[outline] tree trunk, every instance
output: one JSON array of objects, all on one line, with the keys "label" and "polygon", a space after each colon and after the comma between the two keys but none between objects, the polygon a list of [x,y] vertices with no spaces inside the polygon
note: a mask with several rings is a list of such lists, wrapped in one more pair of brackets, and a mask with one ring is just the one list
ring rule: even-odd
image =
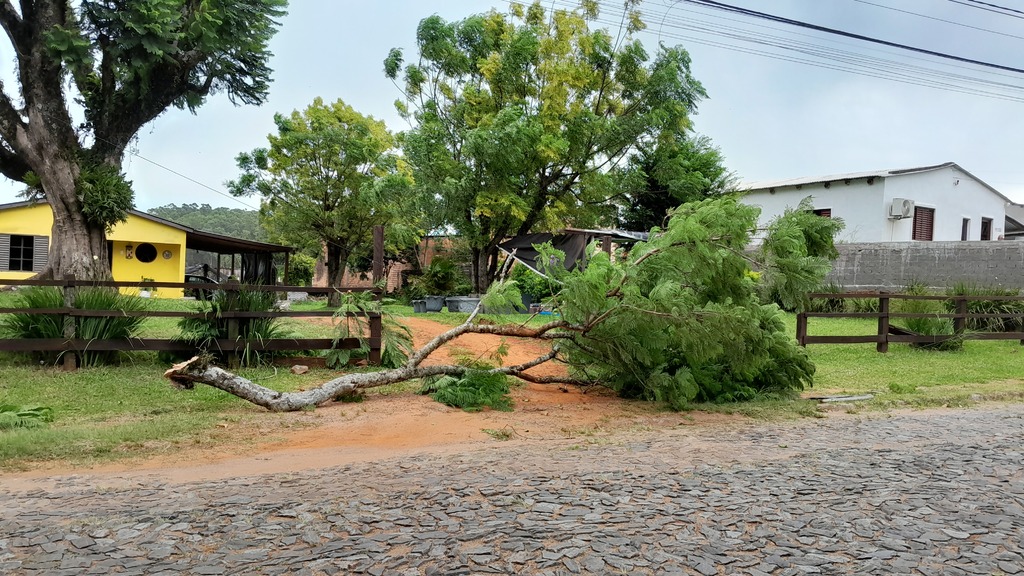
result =
[{"label": "tree trunk", "polygon": [[[327,286],[330,288],[340,288],[349,257],[350,252],[340,246],[335,242],[328,242],[326,250]],[[331,307],[339,307],[341,300],[340,293],[333,289],[328,295],[328,305]]]},{"label": "tree trunk", "polygon": [[93,280],[106,280],[111,278],[111,266],[108,253],[105,229],[89,224],[83,215],[73,179],[67,184],[62,177],[57,185],[44,185],[45,194],[52,210],[54,219],[51,234],[48,268],[54,278],[61,278],[67,275],[73,275],[77,278]]}]

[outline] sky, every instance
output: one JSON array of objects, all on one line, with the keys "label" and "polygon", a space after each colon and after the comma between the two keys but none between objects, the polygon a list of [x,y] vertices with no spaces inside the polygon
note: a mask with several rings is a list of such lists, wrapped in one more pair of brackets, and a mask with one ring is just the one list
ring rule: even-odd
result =
[{"label": "sky", "polygon": [[[757,182],[875,170],[917,167],[953,161],[1017,202],[1024,202],[1024,73],[947,60],[675,0],[646,0],[641,6],[648,28],[640,36],[652,53],[659,43],[685,46],[692,58],[692,72],[709,93],[692,120],[694,130],[711,138],[723,153],[728,168],[743,182]],[[404,47],[407,60],[414,57],[415,29],[420,20],[434,13],[451,20],[494,9],[506,12],[509,3],[496,0],[293,0],[271,45],[274,79],[266,104],[236,108],[222,95],[214,96],[194,114],[172,108],[142,130],[123,163],[136,192],[136,206],[143,210],[168,204],[200,203],[237,208],[258,208],[258,198],[232,198],[224,183],[237,177],[236,155],[266,145],[274,113],[305,109],[318,95],[326,101],[343,100],[361,113],[385,120],[393,131],[409,128],[392,106],[401,92],[383,73],[383,60],[392,47]],[[1024,68],[1024,13],[999,11],[989,5],[1019,6],[1011,0],[816,0],[724,0],[727,4],[927,50],[1009,67]],[[619,1],[602,0],[602,27],[618,21]],[[0,203],[16,201],[19,184],[0,182]],[[11,62],[8,44],[0,45],[0,61]],[[545,0],[545,6],[564,7],[569,0]]]}]

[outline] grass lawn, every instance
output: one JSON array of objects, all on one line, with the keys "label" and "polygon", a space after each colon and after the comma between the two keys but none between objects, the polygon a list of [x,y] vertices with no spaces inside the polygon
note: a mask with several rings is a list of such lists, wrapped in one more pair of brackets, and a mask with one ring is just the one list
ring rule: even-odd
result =
[{"label": "grass lawn", "polygon": [[[32,366],[22,358],[0,355],[0,404],[51,406],[56,420],[45,428],[0,430],[0,470],[21,468],[33,462],[62,460],[80,464],[187,450],[193,447],[245,447],[291,427],[316,425],[315,413],[274,415],[220,391],[203,386],[187,392],[174,389],[161,377],[166,364],[158,361],[154,353],[136,353],[119,366],[85,369],[68,374],[50,367]],[[969,404],[974,393],[989,399],[1014,399],[1024,397],[1020,366],[1023,352],[1016,341],[967,341],[960,352],[935,352],[914,349],[906,345],[891,345],[889,354],[876,353],[873,344],[809,346],[807,350],[817,366],[816,384],[808,393],[820,395],[874,393],[873,400],[857,404],[856,410]],[[817,403],[783,399],[770,399],[733,405],[701,406],[697,408],[764,418],[817,415]],[[241,370],[240,374],[276,390],[286,391],[331,379],[337,372],[322,370],[298,377],[282,368],[267,368]],[[874,334],[874,321],[811,318],[810,334]],[[285,325],[299,336],[331,337],[331,326],[319,320],[288,319]],[[171,337],[177,332],[175,319],[149,318],[143,328],[143,337]],[[152,300],[157,309],[199,309],[201,302]],[[466,314],[431,313],[425,317],[454,326],[466,319]],[[324,309],[322,299],[293,304],[297,310]],[[411,315],[411,307],[389,305],[387,310],[399,316]],[[0,307],[15,305],[11,293],[0,293]],[[526,315],[491,317],[497,321],[525,321]],[[528,320],[532,325],[548,322],[551,316],[538,316]],[[795,317],[789,316],[789,333],[795,334]]]}]

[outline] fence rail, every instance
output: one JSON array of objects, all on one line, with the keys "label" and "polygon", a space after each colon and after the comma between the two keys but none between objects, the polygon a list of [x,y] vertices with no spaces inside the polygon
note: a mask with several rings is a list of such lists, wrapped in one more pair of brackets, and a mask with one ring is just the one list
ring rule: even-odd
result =
[{"label": "fence rail", "polygon": [[[801,347],[811,344],[842,344],[875,343],[877,352],[887,352],[889,343],[940,344],[952,339],[975,340],[1019,340],[1024,346],[1024,332],[1018,331],[967,331],[968,322],[972,320],[1014,320],[1016,326],[1024,326],[1024,306],[1021,312],[1009,313],[968,313],[968,303],[975,302],[1024,301],[1024,296],[952,295],[948,296],[903,294],[880,292],[872,293],[856,292],[852,293],[812,293],[807,296],[812,300],[831,300],[878,299],[878,312],[802,312],[797,315],[796,338]],[[808,318],[878,318],[877,333],[872,335],[809,335],[808,330]],[[953,333],[940,335],[919,334],[891,324],[891,319],[928,318],[953,319]],[[954,303],[955,312],[927,313],[895,312],[890,309],[893,300],[928,300]]]},{"label": "fence rail", "polygon": [[[74,308],[72,294],[75,289],[97,287],[146,289],[171,288],[205,291],[224,291],[228,301],[243,291],[262,291],[279,293],[300,292],[312,295],[328,295],[334,292],[372,292],[378,300],[383,290],[352,287],[313,287],[254,285],[242,285],[236,282],[217,284],[149,281],[137,282],[84,280],[68,277],[54,280],[0,280],[0,286],[48,286],[63,289],[65,306],[57,308],[0,308],[0,314],[23,313],[58,316],[64,328],[64,338],[0,339],[0,351],[15,352],[60,352],[65,370],[77,368],[77,355],[87,352],[112,351],[159,351],[200,352],[196,345],[183,340],[150,338],[106,339],[83,339],[76,336],[74,317],[127,317],[211,318],[212,312],[155,310],[127,311],[83,309]],[[335,312],[328,310],[277,310],[273,311],[225,311],[216,314],[216,318],[227,320],[227,337],[207,341],[209,348],[228,355],[229,364],[235,365],[242,354],[248,351],[288,351],[354,349],[361,347],[358,339],[302,338],[247,339],[240,338],[241,323],[246,319],[268,318],[333,317]],[[382,337],[381,314],[352,312],[346,315],[366,317],[370,336],[365,340],[369,347],[367,360],[371,364],[380,364]],[[377,225],[374,229],[372,278],[375,285],[383,277],[383,228]]]}]

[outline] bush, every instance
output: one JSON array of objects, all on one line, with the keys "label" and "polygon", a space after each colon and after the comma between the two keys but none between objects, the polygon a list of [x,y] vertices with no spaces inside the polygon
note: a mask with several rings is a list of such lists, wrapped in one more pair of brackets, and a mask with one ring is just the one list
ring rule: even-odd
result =
[{"label": "bush", "polygon": [[503,374],[472,370],[461,377],[447,376],[427,379],[420,391],[421,394],[429,394],[435,401],[470,412],[479,411],[485,408],[502,411],[512,411],[512,402],[509,396],[510,388],[508,377]]},{"label": "bush", "polygon": [[[179,323],[180,333],[176,339],[185,341],[211,354],[219,361],[225,361],[228,354],[220,349],[217,340],[228,338],[229,319],[222,317],[225,312],[264,312],[274,310],[276,303],[276,292],[253,289],[243,285],[236,291],[217,290],[209,301],[209,308],[201,305],[197,311],[206,312],[203,318],[183,318]],[[238,318],[238,339],[259,341],[292,337],[292,333],[281,326],[279,318],[269,317],[265,318]],[[253,366],[271,360],[274,352],[258,351],[246,345],[241,354],[239,360],[243,366]]]},{"label": "bush", "polygon": [[312,257],[302,253],[296,253],[290,256],[288,263],[288,274],[284,281],[286,285],[293,286],[306,286],[311,285],[315,270],[316,260]]},{"label": "bush", "polygon": [[525,296],[528,295],[533,301],[538,303],[546,299],[551,297],[558,288],[558,284],[553,280],[542,276],[523,264],[516,264],[513,269],[510,275],[510,279],[516,282],[521,294]]},{"label": "bush", "polygon": [[410,299],[420,299],[427,295],[439,295],[446,296],[465,295],[470,293],[471,287],[468,279],[455,262],[449,259],[439,257],[433,259],[422,275],[411,278],[406,291]]},{"label": "bush", "polygon": [[[952,336],[942,341],[931,343],[913,343],[912,346],[923,349],[945,351],[960,350],[963,346],[963,339],[955,336],[954,325],[952,318],[941,318],[937,316],[946,312],[943,302],[935,300],[894,300],[893,312],[917,314],[935,314],[935,317],[894,318],[891,323],[899,325],[910,331],[923,336]],[[913,284],[904,288],[904,293],[911,295],[927,295],[927,289],[921,284]]]},{"label": "bush", "polygon": [[[38,338],[64,338],[63,318],[58,315],[27,313],[13,313],[0,318],[0,333],[9,338],[29,339]],[[75,337],[84,340],[128,339],[136,336],[145,318],[141,316],[122,315],[106,317],[74,317]],[[74,294],[73,307],[85,310],[104,310],[124,312],[140,312],[147,309],[148,301],[136,296],[126,295],[109,288],[94,287],[77,289]],[[17,307],[30,308],[63,308],[65,304],[63,291],[55,287],[33,287],[19,291]],[[85,351],[77,355],[80,366],[92,367],[113,362],[119,356],[117,351]],[[56,363],[61,353],[51,352],[36,352],[32,354],[34,362]]]},{"label": "bush", "polygon": [[[845,311],[846,307],[846,303],[844,299],[836,297],[834,298],[816,298],[810,299],[807,311],[825,313],[837,313]],[[833,282],[822,285],[815,292],[833,294],[840,294],[846,292],[843,286]]]},{"label": "bush", "polygon": [[[1020,316],[1016,318],[972,318],[967,321],[966,328],[972,330],[990,332],[1012,332],[1024,329],[1024,301],[1014,300],[989,300],[985,301],[967,301],[967,310],[968,314],[1015,314]],[[1018,290],[993,287],[986,287],[970,283],[961,282],[946,291],[947,296],[1019,296]],[[952,299],[945,301],[945,308],[948,313],[956,313],[957,301]]]}]

